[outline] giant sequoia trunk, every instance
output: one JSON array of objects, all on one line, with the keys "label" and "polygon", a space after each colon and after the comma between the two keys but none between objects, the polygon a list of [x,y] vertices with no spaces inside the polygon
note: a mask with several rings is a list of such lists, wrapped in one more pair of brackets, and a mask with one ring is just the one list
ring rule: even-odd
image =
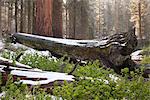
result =
[{"label": "giant sequoia trunk", "polygon": [[53,36],[52,29],[52,8],[53,0],[37,0],[36,3],[36,30],[35,28],[36,34],[37,34],[45,36]]},{"label": "giant sequoia trunk", "polygon": [[62,32],[62,0],[37,0],[36,3],[36,10],[37,8],[36,15],[36,34],[38,33],[40,35],[47,36],[62,37],[63,37]]},{"label": "giant sequoia trunk", "polygon": [[15,41],[33,48],[41,50],[49,50],[53,54],[62,55],[60,56],[67,55],[74,59],[84,60],[88,60],[92,61],[97,59],[101,60],[104,66],[106,67],[115,69],[116,72],[120,72],[120,69],[124,66],[131,66],[131,62],[130,55],[133,51],[137,44],[136,35],[135,37],[134,32],[126,32],[128,33],[116,34],[111,36],[104,39],[100,41],[92,40],[76,40],[66,39],[62,39],[47,37],[33,35],[21,33],[17,33],[12,36],[15,38]]}]

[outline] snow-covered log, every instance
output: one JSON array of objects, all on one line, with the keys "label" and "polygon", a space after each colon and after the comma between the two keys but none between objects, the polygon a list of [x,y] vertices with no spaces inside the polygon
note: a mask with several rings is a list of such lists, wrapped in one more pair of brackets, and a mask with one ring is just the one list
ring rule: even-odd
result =
[{"label": "snow-covered log", "polygon": [[75,76],[69,75],[65,74],[67,73],[63,73],[53,72],[43,71],[39,69],[34,69],[31,67],[27,65],[22,64],[16,61],[11,60],[3,58],[4,57],[0,57],[0,72],[2,73],[3,81],[2,79],[2,84],[4,85],[8,79],[8,76],[9,74],[13,76],[13,81],[17,81],[17,79],[21,79],[16,83],[21,83],[26,84],[31,86],[38,85],[45,88],[48,87],[53,86],[53,83],[57,81],[59,85],[63,84],[64,80],[70,82],[72,82],[74,77]]},{"label": "snow-covered log", "polygon": [[88,60],[92,61],[97,59],[101,60],[104,66],[109,68],[113,68],[116,72],[120,72],[120,70],[124,65],[127,66],[132,66],[131,62],[132,63],[130,55],[133,51],[137,45],[137,41],[136,37],[134,33],[136,31],[131,31],[129,32],[117,34],[112,35],[106,38],[101,40],[102,41],[96,40],[80,40],[64,39],[48,37],[34,35],[22,33],[15,33],[13,36],[13,41],[16,42],[20,43],[38,50],[48,50],[53,54],[57,56],[60,55],[58,56],[68,55],[70,58],[82,60]]},{"label": "snow-covered log", "polygon": [[[8,75],[10,74],[11,76],[12,74],[13,80],[16,84],[19,83],[26,84],[30,86],[36,86],[36,85],[46,88],[54,85],[54,82],[58,82],[59,86],[60,85],[65,81],[71,82],[74,81],[74,76],[70,75],[65,74],[67,73],[51,72],[45,71],[34,69],[27,69],[23,68],[11,67],[10,65],[9,69],[6,70],[7,67],[5,66],[0,65],[0,71],[2,74],[3,84],[5,84],[8,79]],[[19,81],[17,80],[20,79]],[[8,72],[9,70],[9,74]]]}]

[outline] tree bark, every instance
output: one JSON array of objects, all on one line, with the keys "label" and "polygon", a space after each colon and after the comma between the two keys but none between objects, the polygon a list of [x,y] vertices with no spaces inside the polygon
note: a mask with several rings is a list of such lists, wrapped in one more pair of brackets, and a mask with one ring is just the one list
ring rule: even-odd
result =
[{"label": "tree bark", "polygon": [[32,16],[32,33],[33,33],[37,32],[35,31],[36,29],[36,16],[35,18],[36,14],[36,5],[34,4],[36,4],[35,0],[33,0],[32,5],[33,6],[32,11],[33,9]]},{"label": "tree bark", "polygon": [[2,21],[1,16],[1,11],[2,13],[1,7],[2,1],[0,0],[0,40],[2,37],[2,29],[1,25]]},{"label": "tree bark", "polygon": [[142,24],[141,19],[142,21],[141,10],[141,2],[139,2],[138,5],[138,9],[139,15],[138,13],[139,17],[139,36],[141,40],[142,38],[142,31],[141,27],[142,29]]},{"label": "tree bark", "polygon": [[23,14],[24,9],[23,8],[24,2],[25,1],[21,0],[21,5],[20,18],[20,32],[23,32],[23,22],[24,18],[23,16],[24,12]]},{"label": "tree bark", "polygon": [[54,0],[53,3],[53,11],[52,15],[53,13],[52,23],[53,21],[52,25],[53,27],[52,28],[53,32],[53,36],[56,37],[62,38],[63,37],[62,26],[62,2],[64,1],[60,0]]},{"label": "tree bark", "polygon": [[88,60],[92,61],[97,59],[101,60],[104,65],[104,66],[113,68],[117,72],[121,71],[122,66],[125,66],[124,63],[129,64],[127,65],[131,66],[131,60],[130,55],[133,51],[137,45],[137,42],[136,37],[133,31],[125,33],[113,35],[101,41],[91,40],[76,40],[64,39],[50,38],[39,36],[23,34],[24,33],[18,33],[14,34],[16,41],[20,43],[36,49],[43,50],[48,50],[51,52],[62,56],[66,54],[67,55],[71,58],[76,59],[84,60]]},{"label": "tree bark", "polygon": [[115,17],[114,21],[115,27],[115,32],[118,33],[119,33],[120,30],[119,25],[119,5],[120,7],[119,2],[121,1],[115,0],[115,15],[114,19]]},{"label": "tree bark", "polygon": [[53,0],[37,0],[36,3],[36,28],[35,26],[36,30],[35,28],[36,34],[37,34],[45,36],[53,36],[52,27],[52,8]]},{"label": "tree bark", "polygon": [[67,3],[69,15],[69,37],[67,38],[82,39],[89,39],[93,38],[93,33],[95,32],[91,31],[94,29],[92,29],[93,27],[89,25],[92,24],[93,24],[91,20],[91,24],[90,22],[89,11],[87,10],[91,9],[89,7],[89,1],[87,0],[74,0],[70,1],[72,0],[66,2],[69,2]]},{"label": "tree bark", "polygon": [[18,20],[17,22],[18,14],[18,0],[15,0],[15,31],[18,32]]},{"label": "tree bark", "polygon": [[27,1],[28,3],[28,31],[26,32],[31,33],[32,33],[31,28],[32,30],[32,24],[31,15],[33,8],[32,10],[32,6],[31,3],[34,2],[29,0]]}]

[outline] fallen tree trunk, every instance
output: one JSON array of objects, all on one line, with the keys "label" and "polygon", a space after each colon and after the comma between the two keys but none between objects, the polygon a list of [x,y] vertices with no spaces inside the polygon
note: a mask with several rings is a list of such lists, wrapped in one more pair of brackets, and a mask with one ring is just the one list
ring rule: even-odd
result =
[{"label": "fallen tree trunk", "polygon": [[14,82],[18,83],[27,84],[29,86],[37,86],[37,85],[43,88],[50,88],[50,86],[53,86],[56,81],[58,83],[58,85],[62,85],[64,81],[70,82],[74,81],[74,76],[70,75],[68,75],[65,73],[53,72],[43,71],[39,69],[32,69],[20,68],[12,66],[6,67],[8,66],[0,65],[0,71],[2,74],[2,85],[5,85],[7,81],[10,78],[7,76],[12,75],[12,78]]},{"label": "fallen tree trunk", "polygon": [[119,73],[121,68],[126,64],[126,66],[132,66],[133,63],[132,62],[130,55],[133,51],[137,45],[137,40],[133,30],[129,32],[118,34],[112,35],[100,41],[94,40],[79,40],[63,39],[48,37],[46,37],[34,35],[22,33],[15,33],[13,36],[13,41],[16,42],[20,43],[38,50],[48,50],[53,54],[57,56],[61,56],[66,55],[70,57],[70,58],[82,60],[88,60],[92,61],[97,59],[101,60],[104,66],[108,68],[112,68],[117,72]]}]

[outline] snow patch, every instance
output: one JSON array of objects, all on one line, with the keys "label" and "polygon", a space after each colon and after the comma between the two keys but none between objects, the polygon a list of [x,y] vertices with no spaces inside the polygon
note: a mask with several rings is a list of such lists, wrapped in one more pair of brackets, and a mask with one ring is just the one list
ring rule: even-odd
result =
[{"label": "snow patch", "polygon": [[0,40],[0,50],[4,49],[5,44],[1,41],[3,40]]},{"label": "snow patch", "polygon": [[6,93],[7,92],[3,92],[1,93],[0,94],[0,98],[1,98],[5,97]]},{"label": "snow patch", "polygon": [[47,80],[36,81],[28,80],[21,80],[18,82],[22,82],[24,84],[37,85],[48,84],[48,83],[60,80],[73,81],[74,81],[74,76],[70,75],[68,75],[65,73],[51,72],[44,71],[40,72],[34,72],[24,71],[14,70],[10,72],[12,73],[10,74],[20,76],[24,76],[28,78],[47,78]]},{"label": "snow patch", "polygon": [[[16,63],[15,64],[21,67],[28,68],[32,68],[30,66],[22,64],[18,62],[14,62]],[[14,61],[13,60],[9,60],[2,57],[0,57],[0,60],[10,63],[13,63]]]},{"label": "snow patch", "polygon": [[30,50],[26,50],[24,53],[24,55],[29,54],[33,54],[31,55],[36,54],[42,56],[50,56],[51,55],[49,51],[39,51],[32,49],[28,49]]},{"label": "snow patch", "polygon": [[24,45],[17,43],[13,44],[15,43],[10,44],[16,49],[20,48],[27,49],[32,49]]},{"label": "snow patch", "polygon": [[120,79],[119,78],[112,74],[109,74],[109,76],[114,82],[118,82],[116,81]]}]

